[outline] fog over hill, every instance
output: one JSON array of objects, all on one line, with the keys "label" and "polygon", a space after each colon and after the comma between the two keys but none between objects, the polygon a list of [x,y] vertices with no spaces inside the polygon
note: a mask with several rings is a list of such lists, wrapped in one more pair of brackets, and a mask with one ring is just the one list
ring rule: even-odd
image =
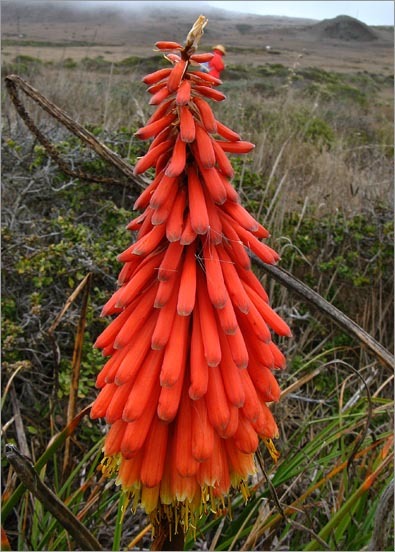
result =
[{"label": "fog over hill", "polygon": [[215,19],[225,19],[234,21],[257,20],[262,23],[287,26],[292,25],[300,25],[317,22],[317,20],[304,18],[270,15],[261,15],[241,14],[213,7],[203,2],[164,2],[160,1],[144,2],[127,2],[55,1],[37,1],[16,1],[4,0],[2,4],[2,24],[8,24],[19,17],[25,21],[36,22],[48,22],[61,20],[65,23],[79,21],[83,11],[84,21],[91,23],[100,21],[105,17],[111,16],[129,19],[134,18],[136,14],[155,17],[172,14],[177,17],[187,16],[189,18],[202,14]]}]

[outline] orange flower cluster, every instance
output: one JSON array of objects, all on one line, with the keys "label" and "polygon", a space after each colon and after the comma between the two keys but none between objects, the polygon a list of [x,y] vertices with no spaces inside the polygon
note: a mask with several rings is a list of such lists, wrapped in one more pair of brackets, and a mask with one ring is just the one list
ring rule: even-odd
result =
[{"label": "orange flower cluster", "polygon": [[207,100],[222,101],[226,96],[216,88],[222,82],[196,69],[196,64],[209,60],[212,54],[199,54],[177,43],[157,42],[156,47],[165,53],[172,66],[147,75],[143,80],[152,96],[149,104],[157,107],[147,124],[136,133],[139,138],[152,141],[147,152],[135,166],[136,175],[153,167],[156,176],[133,205],[143,213],[127,226],[137,233],[136,241],[118,257],[124,264],[119,276],[119,287],[104,307],[102,315],[117,315],[94,344],[109,358],[97,378],[96,386],[101,390],[92,408],[91,418],[103,417],[111,427],[105,441],[106,471],[117,470],[119,481],[149,513],[181,504],[185,518],[208,501],[211,507],[228,492],[231,486],[239,486],[254,470],[254,456],[260,437],[270,439],[277,436],[277,426],[266,403],[279,400],[280,390],[271,369],[284,367],[285,359],[272,340],[271,330],[282,336],[290,336],[290,328],[268,304],[268,297],[252,270],[248,249],[268,264],[275,263],[280,257],[262,241],[270,234],[241,205],[239,196],[230,182],[234,171],[226,153],[247,153],[255,147],[216,119]]}]

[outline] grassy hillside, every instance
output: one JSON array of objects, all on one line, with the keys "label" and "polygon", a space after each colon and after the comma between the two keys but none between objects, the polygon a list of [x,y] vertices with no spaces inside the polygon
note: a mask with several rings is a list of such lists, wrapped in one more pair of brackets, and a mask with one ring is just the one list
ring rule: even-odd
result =
[{"label": "grassy hillside", "polygon": [[[352,318],[389,350],[393,350],[393,156],[392,77],[379,71],[331,71],[299,62],[288,65],[276,63],[273,56],[264,62],[228,63],[221,88],[228,100],[213,106],[218,119],[257,145],[251,155],[231,158],[236,174],[233,182],[248,210],[271,231],[270,245],[282,255],[281,264]],[[3,278],[2,308],[3,394],[3,437],[37,461],[47,448],[49,440],[66,426],[73,369],[73,353],[81,306],[81,294],[72,303],[52,335],[47,332],[86,273],[92,273],[75,412],[90,404],[96,395],[93,382],[104,360],[91,344],[109,321],[100,318],[100,310],[114,289],[120,265],[115,257],[129,245],[130,237],[124,226],[133,217],[132,205],[141,191],[21,94],[26,109],[71,167],[115,179],[111,185],[70,178],[62,173],[18,117],[7,95],[3,90],[2,212]],[[331,550],[362,550],[372,538],[375,513],[392,476],[393,373],[326,317],[256,269],[269,293],[272,304],[292,328],[294,338],[280,342],[287,359],[287,369],[277,375],[285,395],[274,408],[282,434],[276,446],[282,455],[276,467],[263,451],[265,473],[260,465],[251,486],[251,498],[245,506],[237,495],[232,497],[233,515],[224,520],[203,516],[186,549],[247,550],[306,550],[324,546]],[[4,61],[3,74],[18,73],[133,166],[148,147],[133,135],[152,113],[141,76],[163,65],[158,55],[124,57],[115,63],[104,53],[98,56],[47,62],[35,56],[18,55]],[[47,483],[97,537],[105,549],[118,550],[149,548],[149,533],[140,533],[149,523],[141,511],[126,514],[120,527],[119,492],[97,469],[106,425],[83,418],[70,443],[70,455],[66,457],[62,442],[49,450],[42,473]],[[77,550],[58,523],[36,500],[21,496],[3,523],[14,550]],[[3,459],[4,500],[15,496],[17,478]],[[392,531],[385,518],[380,522],[385,550],[393,550]]]}]

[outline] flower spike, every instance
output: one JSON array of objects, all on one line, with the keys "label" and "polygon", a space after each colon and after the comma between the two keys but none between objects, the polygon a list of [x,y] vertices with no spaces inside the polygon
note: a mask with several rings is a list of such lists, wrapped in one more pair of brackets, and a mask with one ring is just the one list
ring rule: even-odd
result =
[{"label": "flower spike", "polygon": [[272,370],[285,368],[285,358],[273,340],[273,334],[291,336],[290,328],[269,304],[269,298],[251,268],[250,251],[270,265],[279,261],[279,255],[264,242],[270,233],[242,206],[240,197],[231,182],[234,172],[228,154],[249,154],[255,146],[215,118],[211,102],[225,101],[225,95],[217,89],[221,81],[199,70],[198,65],[212,59],[211,53],[195,53],[208,20],[200,15],[183,45],[172,41],[160,41],[154,44],[171,66],[151,73],[143,78],[155,109],[145,125],[136,132],[136,138],[152,141],[146,153],[134,166],[135,175],[152,169],[154,177],[133,206],[143,212],[128,224],[128,230],[137,233],[134,242],[117,257],[124,265],[119,274],[119,287],[105,305],[102,315],[116,315],[94,344],[108,357],[95,382],[99,392],[91,411],[91,418],[103,417],[110,426],[104,448],[103,473],[110,474],[114,469],[122,489],[147,511],[155,527],[161,517],[167,516],[173,532],[196,524],[197,518],[210,510],[219,511],[231,486],[240,489],[246,497],[248,477],[254,473],[254,454],[261,438],[274,458],[277,454],[271,439],[278,437],[277,425],[266,403],[279,400],[280,390]]}]

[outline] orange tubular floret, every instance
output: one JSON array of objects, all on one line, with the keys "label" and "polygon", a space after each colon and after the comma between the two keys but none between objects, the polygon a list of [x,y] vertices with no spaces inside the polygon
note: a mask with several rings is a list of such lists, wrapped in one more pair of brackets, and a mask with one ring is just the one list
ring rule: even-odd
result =
[{"label": "orange tubular floret", "polygon": [[215,487],[213,492],[214,496],[221,497],[225,495],[229,492],[230,484],[231,484],[230,479],[230,469],[226,452],[224,445],[224,439],[220,439],[220,446],[219,452],[220,451],[219,459],[221,463],[222,471],[222,476],[216,487]]},{"label": "orange tubular floret", "polygon": [[224,444],[227,454],[229,463],[231,467],[231,471],[235,473],[238,477],[242,479],[246,479],[248,475],[255,473],[254,456],[253,454],[247,454],[240,451],[235,445],[233,439],[227,439]]},{"label": "orange tubular floret", "polygon": [[132,255],[137,255],[142,256],[147,255],[154,251],[157,246],[159,245],[165,234],[165,230],[164,225],[159,225],[155,226],[145,235],[117,257],[117,260],[121,262],[125,262],[129,261],[133,258]]},{"label": "orange tubular floret", "polygon": [[236,365],[240,368],[247,368],[249,356],[245,341],[240,329],[237,329],[235,334],[230,335],[226,335],[227,340],[229,344],[232,357]]},{"label": "orange tubular floret", "polygon": [[155,309],[162,309],[168,302],[171,298],[173,294],[178,288],[179,278],[171,278],[171,279],[160,282],[157,293],[155,297],[154,304]]},{"label": "orange tubular floret", "polygon": [[232,166],[228,158],[220,146],[218,146],[217,141],[212,139],[212,144],[215,155],[216,160],[218,167],[221,171],[226,177],[231,178],[234,176],[234,171]]},{"label": "orange tubular floret", "polygon": [[195,400],[199,399],[205,395],[207,391],[208,381],[208,365],[205,355],[200,324],[199,308],[196,304],[193,313],[193,319],[190,350],[190,378],[191,382],[189,392],[191,399]]},{"label": "orange tubular floret", "polygon": [[152,219],[153,209],[148,205],[144,212],[145,216],[146,215],[138,231],[135,242],[136,241],[137,242],[152,230]]},{"label": "orange tubular floret", "polygon": [[154,94],[149,102],[149,105],[158,105],[160,104],[169,96],[170,92],[166,86],[165,86],[159,90],[156,94]]},{"label": "orange tubular floret", "polygon": [[167,140],[149,150],[142,158],[141,157],[135,166],[134,171],[135,176],[144,172],[149,168],[155,165],[157,160],[160,155],[170,149],[173,144],[173,140]]},{"label": "orange tubular floret", "polygon": [[130,349],[117,370],[114,380],[116,384],[121,385],[127,382],[134,380],[150,348],[151,342],[151,336],[156,323],[157,315],[155,312],[148,320],[144,326],[140,328],[138,332],[135,333],[134,340]]},{"label": "orange tubular floret", "polygon": [[224,211],[240,225],[249,231],[254,233],[259,232],[261,238],[269,238],[269,232],[255,220],[253,216],[249,214],[247,210],[239,203],[230,201],[226,201],[223,206]]},{"label": "orange tubular floret", "polygon": [[179,241],[181,237],[183,229],[184,212],[186,205],[186,200],[187,198],[185,188],[181,188],[179,192],[173,205],[172,211],[166,222],[166,236],[169,242]]},{"label": "orange tubular floret", "polygon": [[202,235],[206,234],[209,228],[209,218],[206,205],[206,202],[202,186],[199,178],[193,166],[188,168],[188,191],[189,209],[192,227],[195,232]]},{"label": "orange tubular floret", "polygon": [[176,275],[184,247],[180,242],[171,242],[168,246],[165,253],[162,261],[159,267],[158,274],[158,281],[166,281],[172,278]]},{"label": "orange tubular floret", "polygon": [[250,298],[252,300],[260,314],[267,324],[279,335],[283,336],[292,337],[292,333],[289,327],[282,319],[252,288],[246,287],[246,291]]},{"label": "orange tubular floret", "polygon": [[142,80],[145,84],[150,85],[154,84],[165,78],[170,74],[171,70],[171,68],[164,68],[159,70],[158,70],[145,76]]},{"label": "orange tubular floret", "polygon": [[192,429],[191,433],[192,437],[192,454],[195,459],[200,462],[206,461],[213,454],[214,440],[214,431],[213,427],[209,422],[205,397],[195,400],[191,403],[192,419]]},{"label": "orange tubular floret", "polygon": [[245,141],[217,141],[218,145],[222,148],[224,152],[238,154],[243,154],[248,153],[255,148],[255,144]]},{"label": "orange tubular floret", "polygon": [[185,168],[186,160],[186,144],[181,138],[180,133],[176,139],[172,155],[171,160],[165,172],[166,176],[171,177],[175,177],[180,175]]},{"label": "orange tubular floret", "polygon": [[178,43],[173,41],[159,41],[155,43],[155,47],[159,49],[160,50],[166,51],[171,50],[182,50],[182,46]]},{"label": "orange tubular floret", "polygon": [[129,305],[118,317],[113,320],[98,337],[94,343],[94,347],[103,349],[113,343],[118,333],[128,319],[130,315],[133,311],[134,305]]},{"label": "orange tubular floret", "polygon": [[223,474],[220,449],[222,445],[221,440],[215,432],[213,432],[214,439],[213,440],[213,451],[211,456],[206,461],[201,464],[197,477],[198,482],[201,487],[205,485],[209,486],[213,486],[217,483],[223,479],[224,474]]},{"label": "orange tubular floret", "polygon": [[224,185],[226,192],[228,202],[229,201],[235,202],[236,203],[240,203],[240,196],[227,177],[220,172],[218,173]]},{"label": "orange tubular floret", "polygon": [[216,245],[222,242],[223,235],[222,232],[222,224],[218,212],[218,208],[215,204],[206,186],[203,185],[202,187],[205,199],[205,203],[207,210],[209,222],[209,233],[208,231],[209,240]]},{"label": "orange tubular floret", "polygon": [[162,204],[166,202],[168,196],[171,192],[172,188],[176,188],[178,190],[178,177],[170,177],[163,174],[156,188],[151,197],[150,202],[150,206],[154,209],[158,209]]},{"label": "orange tubular floret", "polygon": [[174,106],[174,101],[171,99],[165,102],[156,108],[156,109],[147,122],[147,125],[159,119],[165,115],[168,112],[169,108],[173,108]]},{"label": "orange tubular floret", "polygon": [[212,53],[203,53],[199,54],[194,54],[190,56],[190,59],[200,64],[201,63],[205,63],[211,61],[211,60],[214,56],[214,54]]},{"label": "orange tubular floret", "polygon": [[193,229],[191,223],[190,212],[188,211],[185,216],[184,219],[184,223],[182,232],[180,240],[180,244],[184,245],[188,245],[190,244],[196,239],[197,235],[195,231]]},{"label": "orange tubular floret", "polygon": [[144,453],[141,470],[141,483],[149,488],[154,487],[160,483],[163,474],[167,448],[168,436],[169,428],[168,424],[158,419],[155,415],[144,447]]},{"label": "orange tubular floret", "polygon": [[136,486],[140,484],[140,478],[141,468],[143,456],[142,451],[134,457],[129,459],[122,458],[121,463],[119,470],[119,479],[122,485],[122,488],[126,490],[131,489]]},{"label": "orange tubular floret", "polygon": [[152,94],[153,95],[166,86],[166,81],[164,80],[162,81],[157,83],[151,86],[147,89],[148,93]]},{"label": "orange tubular floret", "polygon": [[217,133],[227,140],[230,141],[240,141],[241,139],[240,135],[235,132],[229,128],[225,125],[221,123],[218,120],[216,121],[217,125]]},{"label": "orange tubular floret", "polygon": [[183,379],[186,366],[186,352],[189,347],[189,333],[190,317],[176,315],[173,324],[172,331],[168,342],[166,346],[160,376],[160,383],[162,387],[171,387],[175,385],[179,379]]},{"label": "orange tubular floret", "polygon": [[286,360],[284,355],[283,354],[273,342],[271,342],[270,344],[269,342],[269,347],[272,353],[274,361],[274,366],[275,368],[284,369],[286,365]]},{"label": "orange tubular floret", "polygon": [[196,259],[195,255],[196,249],[196,242],[187,249],[183,267],[178,295],[177,312],[180,316],[188,316],[193,310],[195,305],[196,289]]},{"label": "orange tubular floret", "polygon": [[196,126],[196,145],[199,152],[199,157],[204,168],[207,169],[214,167],[216,159],[211,138],[205,129],[198,124]]},{"label": "orange tubular floret", "polygon": [[163,258],[163,253],[152,256],[147,263],[144,264],[133,276],[126,285],[122,286],[114,295],[117,299],[116,307],[123,307],[131,303],[138,295],[143,290],[154,281],[157,269]]},{"label": "orange tubular floret", "polygon": [[146,218],[147,214],[148,213],[144,212],[130,221],[127,225],[126,228],[131,231],[137,231],[141,229],[141,226]]},{"label": "orange tubular floret", "polygon": [[191,95],[191,85],[189,80],[185,80],[181,82],[181,83],[176,95],[176,104],[180,106],[184,106],[185,105],[190,101]]},{"label": "orange tubular floret", "polygon": [[120,452],[121,446],[122,441],[125,433],[127,424],[121,420],[117,420],[111,427],[105,439],[104,448],[104,452],[106,456],[111,456],[116,454]]},{"label": "orange tubular floret", "polygon": [[200,81],[202,80],[215,86],[222,84],[221,80],[208,73],[203,72],[199,71],[194,71],[190,73],[191,77]]},{"label": "orange tubular floret", "polygon": [[250,454],[255,452],[257,448],[259,443],[258,436],[251,423],[240,413],[239,416],[239,423],[238,428],[233,437],[234,443],[238,449],[242,452],[246,454]]},{"label": "orange tubular floret", "polygon": [[165,56],[166,60],[167,59],[173,63],[178,63],[180,60],[181,62],[181,56],[177,54],[170,53]]},{"label": "orange tubular floret", "polygon": [[242,384],[245,394],[245,402],[241,409],[242,413],[249,421],[254,422],[258,419],[261,413],[262,406],[253,383],[247,370],[242,370],[240,373]]},{"label": "orange tubular floret", "polygon": [[[181,375],[178,379],[175,385],[171,387],[162,387],[161,389],[157,411],[158,417],[164,421],[169,422],[173,421],[177,414],[179,406],[183,385],[183,378],[185,371],[183,371]],[[186,357],[187,351],[186,349],[182,352]]]},{"label": "orange tubular floret", "polygon": [[229,422],[230,416],[229,404],[225,390],[224,385],[219,366],[209,367],[209,379],[207,392],[205,397],[207,406],[208,415],[210,422],[217,431],[220,431],[224,430]]},{"label": "orange tubular floret", "polygon": [[225,239],[223,240],[224,246],[230,258],[234,263],[237,268],[239,266],[245,269],[250,269],[251,263],[250,259],[238,235],[233,227],[225,217],[223,217],[223,213],[219,212],[220,217],[223,229]]},{"label": "orange tubular floret", "polygon": [[115,350],[112,345],[106,346],[108,347],[103,348],[102,352],[102,356],[105,357],[113,355],[115,352]]},{"label": "orange tubular floret", "polygon": [[211,301],[215,308],[220,309],[224,307],[228,297],[228,295],[224,281],[221,265],[216,247],[216,246],[205,241],[203,245],[203,257],[206,274],[207,289]]},{"label": "orange tubular floret", "polygon": [[223,93],[208,86],[194,84],[193,87],[193,91],[198,93],[215,101],[222,101],[226,99],[226,97]]},{"label": "orange tubular floret", "polygon": [[181,80],[186,70],[187,66],[187,60],[181,60],[176,63],[171,72],[168,78],[167,83],[167,87],[170,92],[177,90],[180,85]]},{"label": "orange tubular floret", "polygon": [[248,372],[253,383],[262,400],[266,402],[277,401],[279,400],[281,391],[276,379],[269,368],[256,362],[254,358],[250,358],[248,366]]},{"label": "orange tubular floret", "polygon": [[[142,193],[136,201],[133,206],[133,210],[141,209],[145,209],[148,205],[151,197],[153,193],[158,185],[159,181],[160,180],[156,177],[147,187]],[[144,213],[139,216],[143,217],[144,221],[146,214]]]},{"label": "orange tubular floret", "polygon": [[139,259],[136,255],[134,258],[129,261],[125,262],[118,276],[117,283],[121,286],[127,283],[131,278],[136,270],[136,268],[140,261]]},{"label": "orange tubular floret", "polygon": [[117,388],[116,384],[106,384],[101,390],[94,402],[91,409],[90,414],[91,419],[94,419],[104,417],[106,411]]},{"label": "orange tubular floret", "polygon": [[113,344],[115,349],[121,349],[131,341],[134,340],[134,334],[141,328],[148,318],[153,312],[153,303],[157,290],[158,285],[153,285],[140,297],[138,301],[133,307],[133,316],[129,316],[123,325],[122,329],[118,333]]},{"label": "orange tubular floret", "polygon": [[231,299],[225,285],[226,294],[227,296],[225,304],[221,309],[216,309],[217,318],[224,333],[228,335],[234,334],[238,328],[238,324],[236,316]]},{"label": "orange tubular floret", "polygon": [[119,351],[115,351],[112,356],[99,374],[96,381],[96,387],[101,388],[107,383],[113,383],[118,368],[130,349],[132,345],[132,344]]},{"label": "orange tubular floret", "polygon": [[191,400],[188,395],[186,386],[184,384],[184,387],[181,398],[179,411],[176,424],[174,440],[174,448],[175,468],[182,477],[190,477],[195,475],[199,467],[199,463],[194,457],[192,453],[192,411]]},{"label": "orange tubular floret", "polygon": [[164,129],[170,125],[175,118],[175,113],[171,113],[166,115],[162,118],[144,127],[142,127],[136,132],[136,136],[140,139],[145,140],[157,135]]},{"label": "orange tubular floret", "polygon": [[118,386],[113,395],[113,397],[106,411],[105,415],[105,419],[107,424],[113,424],[117,420],[122,418],[122,413],[127,400],[131,390],[134,382],[130,382],[123,385]]},{"label": "orange tubular floret", "polygon": [[[159,157],[155,166],[156,170],[156,172],[158,172],[166,168],[170,160],[172,153],[172,149],[169,149],[168,151],[163,154]],[[175,139],[175,136],[172,138]]]},{"label": "orange tubular floret", "polygon": [[167,197],[158,208],[154,210],[151,220],[152,225],[157,225],[165,223],[169,217],[176,199],[177,194],[178,190],[176,186],[172,186],[169,192]]},{"label": "orange tubular floret", "polygon": [[197,159],[199,168],[211,197],[216,204],[221,205],[225,202],[227,198],[226,189],[220,177],[216,168],[205,169],[202,165],[199,157]]},{"label": "orange tubular floret", "polygon": [[151,340],[151,349],[160,350],[164,348],[168,342],[170,337],[176,312],[178,293],[178,283],[179,279],[177,275],[177,283],[171,286],[171,294],[169,299],[164,306],[160,308],[157,321]]},{"label": "orange tubular floret", "polygon": [[200,320],[200,325],[205,357],[209,366],[217,366],[221,360],[221,350],[218,333],[218,328],[215,317],[214,310],[209,298],[204,277],[200,268],[197,269],[197,287],[198,309]]},{"label": "orange tubular floret", "polygon": [[238,316],[238,320],[243,333],[248,333],[252,331],[255,337],[259,340],[265,343],[269,343],[271,339],[271,334],[269,329],[265,321],[262,317],[260,313],[253,302],[251,301],[249,310],[248,314],[244,314],[240,313]]},{"label": "orange tubular floret", "polygon": [[218,432],[219,436],[224,439],[228,439],[234,435],[237,430],[238,426],[239,413],[240,409],[230,403],[229,407],[230,413],[230,418],[228,423],[225,429]]},{"label": "orange tubular floret", "polygon": [[217,122],[209,105],[206,101],[196,96],[193,100],[195,104],[199,111],[202,123],[206,130],[210,133],[215,133],[217,130]]},{"label": "orange tubular floret", "polygon": [[151,146],[154,147],[158,145],[168,139],[174,127],[171,125],[162,130],[161,132],[157,134],[153,141],[152,140]]},{"label": "orange tubular floret", "polygon": [[157,507],[160,493],[160,485],[155,485],[157,486],[151,488],[143,485],[141,492],[141,504],[145,511],[148,515],[152,513]]},{"label": "orange tubular floret", "polygon": [[245,283],[254,290],[264,301],[268,302],[269,298],[266,292],[262,286],[259,280],[252,270],[246,270],[240,267],[236,267],[236,268],[245,288]]},{"label": "orange tubular floret", "polygon": [[265,244],[261,242],[250,232],[237,223],[235,223],[234,226],[237,233],[240,239],[244,244],[247,247],[261,259],[264,263],[271,264],[275,264],[279,259],[279,255],[271,248]]},{"label": "orange tubular floret", "polygon": [[183,142],[190,143],[195,140],[195,122],[193,117],[188,107],[186,106],[182,106],[179,108],[180,126],[180,137]]},{"label": "orange tubular floret", "polygon": [[[247,326],[249,334],[245,334],[245,342],[251,357],[254,357],[255,361],[264,365],[271,369],[274,369],[274,360],[268,343],[264,343],[264,342],[256,339],[255,334],[251,331],[249,327]],[[244,323],[240,323],[241,327]]]},{"label": "orange tubular floret", "polygon": [[238,408],[243,407],[245,400],[245,391],[244,391],[240,374],[241,370],[234,363],[230,350],[228,342],[225,336],[220,334],[220,339],[222,354],[222,359],[220,364],[220,368],[225,391],[230,404]]},{"label": "orange tubular floret", "polygon": [[262,404],[262,417],[259,421],[259,427],[257,427],[258,432],[261,437],[272,439],[270,438],[278,438],[279,434],[278,428],[273,416],[266,404]]},{"label": "orange tubular floret", "polygon": [[242,313],[247,314],[250,307],[250,300],[241,281],[238,273],[234,265],[222,244],[217,246],[217,250],[221,260],[222,270],[226,287],[234,305],[237,306]]},{"label": "orange tubular floret", "polygon": [[123,409],[122,418],[126,421],[130,422],[135,420],[142,416],[152,394],[154,394],[155,390],[158,386],[159,375],[163,358],[163,351],[157,351],[151,350],[148,354],[143,364],[141,369],[138,373]]},{"label": "orange tubular floret", "polygon": [[154,390],[148,398],[148,402],[140,417],[127,424],[126,430],[122,440],[121,447],[122,455],[126,458],[131,458],[137,454],[143,446],[150,428],[153,419],[156,414],[156,408],[159,395],[159,384],[154,389]]}]

